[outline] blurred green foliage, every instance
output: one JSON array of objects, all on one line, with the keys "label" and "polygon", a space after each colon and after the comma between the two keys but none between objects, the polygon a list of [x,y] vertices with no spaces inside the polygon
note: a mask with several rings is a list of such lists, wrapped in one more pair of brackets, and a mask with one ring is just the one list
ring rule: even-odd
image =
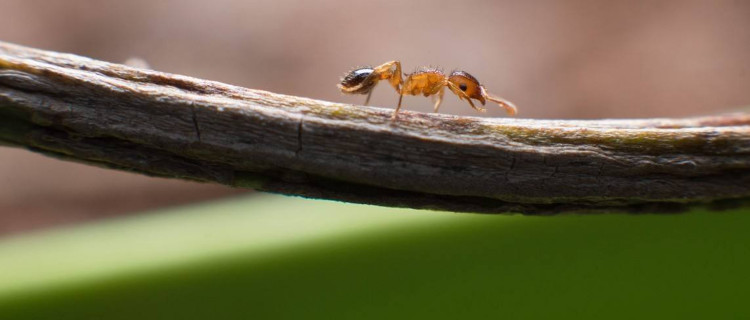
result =
[{"label": "blurred green foliage", "polygon": [[0,319],[211,319],[222,318],[295,319],[476,318],[480,317],[610,319],[655,318],[733,318],[750,316],[746,306],[750,283],[745,274],[750,268],[749,210],[661,215],[564,215],[548,217],[461,214],[388,208],[265,195],[163,211],[0,239]]}]

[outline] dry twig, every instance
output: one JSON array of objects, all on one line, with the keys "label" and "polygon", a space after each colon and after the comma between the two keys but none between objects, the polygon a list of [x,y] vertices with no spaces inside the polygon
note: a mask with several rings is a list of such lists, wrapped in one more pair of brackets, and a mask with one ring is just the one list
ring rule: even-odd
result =
[{"label": "dry twig", "polygon": [[609,120],[586,121],[498,119],[404,112],[396,122],[390,120],[391,110],[334,103],[242,88],[204,80],[123,66],[71,55],[32,49],[0,42],[0,142],[72,160],[153,175],[219,183],[293,195],[385,205],[476,212],[551,213],[565,211],[670,211],[694,204],[744,202],[750,198],[750,113],[687,119]]}]

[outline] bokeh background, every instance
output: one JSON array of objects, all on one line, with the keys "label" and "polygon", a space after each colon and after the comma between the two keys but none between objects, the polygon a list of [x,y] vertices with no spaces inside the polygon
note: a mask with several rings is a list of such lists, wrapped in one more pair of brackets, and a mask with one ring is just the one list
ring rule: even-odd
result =
[{"label": "bokeh background", "polygon": [[[210,319],[231,318],[308,319],[477,318],[668,319],[748,318],[750,253],[749,208],[717,212],[699,208],[686,214],[521,216],[461,214],[390,208],[269,195],[215,185],[154,178],[56,160],[23,150],[0,147],[0,319]],[[334,84],[351,67],[400,59],[408,73],[421,64],[464,69],[482,81],[491,92],[515,102],[524,118],[626,118],[695,116],[745,109],[750,105],[750,1],[733,0],[615,1],[581,0],[537,1],[344,1],[117,0],[85,1],[0,0],[0,40],[116,62],[139,57],[154,69],[287,94],[359,104],[365,97],[340,95]],[[448,93],[440,112],[476,116],[473,110]],[[373,105],[392,108],[398,97],[384,84],[373,93]],[[423,97],[405,97],[406,110],[429,112],[431,102]],[[480,116],[505,116],[498,107]]]},{"label": "bokeh background", "polygon": [[[521,118],[679,117],[730,111],[750,104],[750,1],[607,1],[585,0],[547,1],[275,1],[194,0],[182,1],[84,1],[0,0],[0,40],[33,47],[73,53],[118,63],[134,57],[144,59],[154,69],[287,94],[360,104],[364,97],[342,96],[334,86],[341,75],[354,66],[380,63],[394,59],[401,60],[407,72],[421,65],[442,66],[447,72],[458,67],[475,75],[492,92],[518,104]],[[246,192],[218,186],[145,177],[49,159],[23,150],[0,148],[0,235],[228,196]],[[397,99],[389,87],[377,87],[371,104],[392,108]],[[445,113],[475,115],[471,109],[449,94],[441,110]],[[429,111],[430,100],[420,97],[406,97],[407,110]],[[501,109],[492,107],[485,117],[503,116]]]}]

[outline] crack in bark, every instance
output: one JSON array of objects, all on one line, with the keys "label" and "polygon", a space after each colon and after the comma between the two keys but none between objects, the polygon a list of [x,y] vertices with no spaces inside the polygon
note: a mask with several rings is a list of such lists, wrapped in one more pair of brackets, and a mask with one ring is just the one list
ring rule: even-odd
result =
[{"label": "crack in bark", "polygon": [[297,127],[297,146],[294,153],[295,157],[295,159],[299,158],[299,155],[302,150],[303,146],[302,139],[303,129],[304,119],[304,115],[300,116]]},{"label": "crack in bark", "polygon": [[509,183],[510,182],[509,177],[510,173],[514,170],[516,162],[516,158],[517,157],[513,156],[511,158],[511,163],[509,167],[505,172],[504,175],[505,179],[505,183]]},{"label": "crack in bark", "polygon": [[191,106],[190,111],[191,109],[191,113],[192,121],[195,132],[196,137],[198,142],[202,142],[201,132],[197,117],[197,114],[195,106]]}]

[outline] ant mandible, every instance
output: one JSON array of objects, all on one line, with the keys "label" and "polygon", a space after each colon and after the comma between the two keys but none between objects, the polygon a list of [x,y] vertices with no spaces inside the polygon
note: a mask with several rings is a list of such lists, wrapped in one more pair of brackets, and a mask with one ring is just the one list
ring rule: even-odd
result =
[{"label": "ant mandible", "polygon": [[422,94],[426,96],[438,95],[433,108],[436,113],[441,105],[445,88],[447,87],[462,100],[466,100],[472,108],[480,112],[485,112],[486,109],[475,106],[471,99],[478,100],[483,106],[487,100],[492,101],[504,108],[509,115],[515,115],[518,111],[514,104],[504,99],[490,95],[477,79],[465,71],[453,71],[447,76],[437,68],[422,67],[413,73],[406,75],[406,80],[402,80],[401,67],[400,61],[390,61],[376,67],[358,67],[347,73],[338,85],[339,89],[346,94],[368,94],[364,105],[368,104],[373,90],[379,80],[388,80],[400,96],[398,105],[395,110],[392,118],[396,118],[401,107],[403,95],[417,95]]}]

